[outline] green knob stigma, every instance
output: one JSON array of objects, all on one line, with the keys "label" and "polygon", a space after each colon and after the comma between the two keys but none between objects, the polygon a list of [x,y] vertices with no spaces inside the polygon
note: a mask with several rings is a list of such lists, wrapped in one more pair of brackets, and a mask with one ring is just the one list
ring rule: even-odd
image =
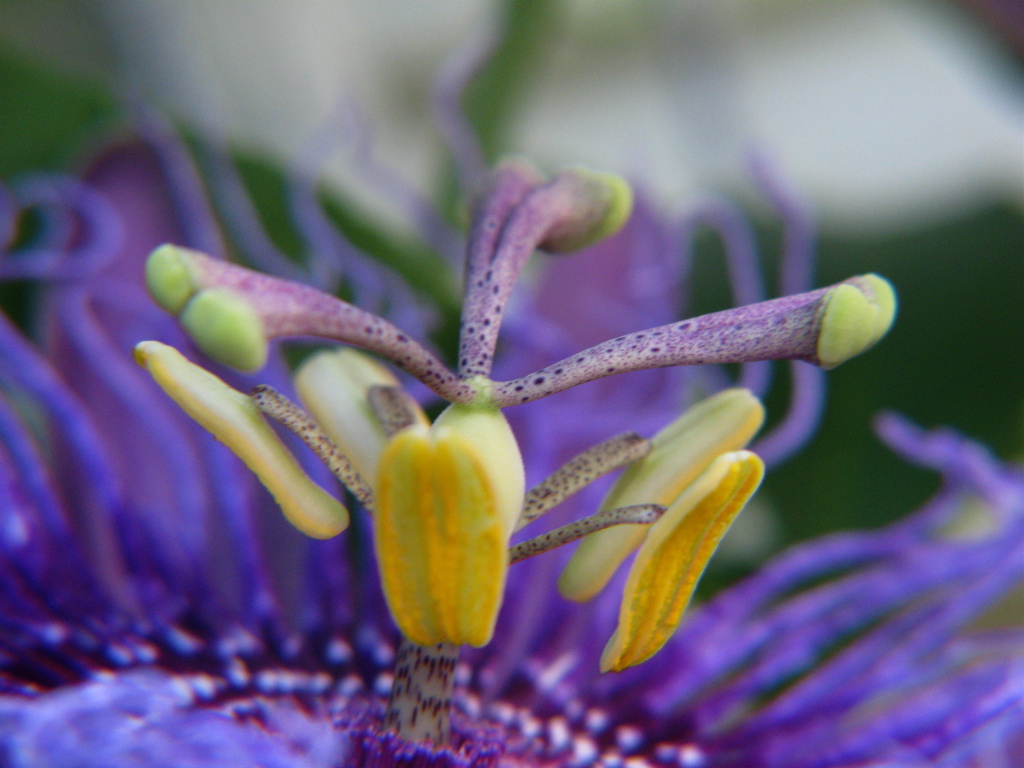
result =
[{"label": "green knob stigma", "polygon": [[819,334],[817,353],[820,365],[825,368],[832,368],[872,347],[887,333],[895,318],[897,303],[895,292],[888,281],[874,274],[868,274],[848,281],[834,288],[826,294],[819,312]]},{"label": "green knob stigma", "polygon": [[183,310],[196,291],[196,287],[188,262],[187,252],[177,246],[166,244],[154,250],[147,260],[145,267],[145,275],[147,286],[152,296],[159,306],[172,314],[177,315]]},{"label": "green knob stigma", "polygon": [[578,197],[579,211],[578,215],[551,231],[540,246],[543,250],[553,253],[566,253],[579,250],[609,237],[619,231],[632,213],[633,195],[631,187],[622,177],[611,173],[599,172],[578,165],[560,173],[565,177],[570,178],[575,185]]},{"label": "green knob stigma", "polygon": [[226,365],[244,371],[255,371],[266,363],[268,352],[267,342],[258,313],[244,298],[227,290],[209,289],[198,293],[188,302],[180,316],[181,322],[201,349],[209,356]]}]

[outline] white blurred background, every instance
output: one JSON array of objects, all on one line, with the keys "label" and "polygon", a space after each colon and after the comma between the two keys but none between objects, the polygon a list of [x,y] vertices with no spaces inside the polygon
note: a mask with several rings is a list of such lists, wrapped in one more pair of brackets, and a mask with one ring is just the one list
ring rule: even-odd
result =
[{"label": "white blurred background", "polygon": [[[1024,205],[1024,84],[1019,63],[966,20],[967,7],[952,3],[857,0],[847,2],[735,0],[647,1],[575,0],[560,4],[556,29],[507,136],[507,148],[552,164],[583,162],[639,175],[671,201],[708,187],[738,188],[745,153],[755,144],[776,154],[786,171],[812,198],[825,228],[848,232],[879,232],[941,220],[957,210],[1009,199]],[[432,79],[448,55],[498,19],[498,6],[489,2],[378,2],[354,0],[37,0],[0,3],[0,42],[113,83],[162,107],[169,115],[280,161],[290,161],[329,120],[343,99],[354,99],[368,115],[379,156],[418,187],[428,190],[443,166],[443,155],[428,103]],[[349,187],[349,162],[339,155],[328,168],[333,183]],[[369,203],[386,212],[388,200]]]}]

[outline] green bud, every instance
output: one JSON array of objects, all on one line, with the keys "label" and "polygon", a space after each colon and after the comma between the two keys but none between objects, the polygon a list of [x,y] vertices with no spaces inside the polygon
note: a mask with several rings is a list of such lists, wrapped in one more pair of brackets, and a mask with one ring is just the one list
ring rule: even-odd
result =
[{"label": "green bud", "polygon": [[878,342],[888,331],[894,320],[897,303],[895,293],[890,283],[877,275],[868,274],[838,285],[824,296],[819,314],[819,334],[817,353],[820,365],[825,368],[832,368],[865,351]]},{"label": "green bud", "polygon": [[147,286],[152,296],[159,306],[174,315],[178,315],[185,307],[196,291],[196,287],[188,263],[187,251],[171,244],[165,244],[154,250],[146,262],[145,271]]},{"label": "green bud", "polygon": [[618,232],[628,219],[632,211],[633,197],[629,184],[622,178],[614,174],[595,171],[579,166],[563,170],[559,175],[564,179],[570,179],[574,184],[579,207],[578,215],[553,229],[539,246],[543,250],[554,253],[565,253],[579,250],[604,239]]},{"label": "green bud", "polygon": [[266,363],[268,351],[267,342],[258,313],[243,297],[224,289],[208,289],[200,292],[189,301],[180,316],[181,322],[201,349],[210,357],[224,364],[243,371],[255,371]]}]

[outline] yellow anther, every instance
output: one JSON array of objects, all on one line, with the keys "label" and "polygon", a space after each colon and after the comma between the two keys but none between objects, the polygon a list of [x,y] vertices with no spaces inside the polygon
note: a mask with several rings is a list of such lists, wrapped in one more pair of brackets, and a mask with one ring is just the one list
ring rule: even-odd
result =
[{"label": "yellow anther", "polygon": [[149,372],[157,383],[184,411],[229,448],[250,468],[273,495],[291,524],[307,535],[316,538],[330,538],[345,530],[349,521],[347,509],[308,477],[262,416],[249,397],[230,387],[217,377],[189,361],[173,348],[155,341],[145,341],[135,346],[135,359]]},{"label": "yellow anther", "polygon": [[602,654],[601,671],[619,671],[644,661],[654,655],[675,631],[709,560],[731,523],[760,484],[764,471],[763,463],[756,455],[745,450],[719,456],[649,530],[630,571],[621,602],[618,626]]},{"label": "yellow anther", "polygon": [[496,410],[452,405],[429,430],[419,425],[402,431],[387,444],[381,457],[376,488],[375,546],[388,608],[402,632],[415,643],[429,645],[443,642],[481,646],[490,641],[504,591],[508,562],[508,541],[522,502],[524,479],[518,448],[503,416]]},{"label": "yellow anther", "polygon": [[[653,438],[654,448],[646,457],[629,466],[613,487],[601,505],[601,510],[650,503],[670,507],[695,479],[721,454],[744,447],[761,426],[764,416],[763,406],[749,390],[737,388],[722,391],[690,408]],[[646,527],[620,526],[589,535],[581,543],[559,578],[559,591],[569,599],[581,602],[591,599],[602,589],[625,558],[640,545],[647,533]]]},{"label": "yellow anther", "polygon": [[[302,403],[317,423],[349,460],[358,473],[369,481],[377,475],[378,463],[386,441],[384,431],[368,400],[368,392],[372,386],[398,386],[399,382],[387,368],[370,356],[348,347],[340,347],[315,353],[297,369],[294,382]],[[422,411],[417,409],[415,413],[425,428],[429,423]]]},{"label": "yellow anther", "polygon": [[496,408],[453,404],[440,414],[433,426],[433,431],[439,434],[448,429],[461,436],[473,449],[494,487],[498,512],[510,532],[518,519],[525,494],[525,472],[519,446],[504,415]]}]

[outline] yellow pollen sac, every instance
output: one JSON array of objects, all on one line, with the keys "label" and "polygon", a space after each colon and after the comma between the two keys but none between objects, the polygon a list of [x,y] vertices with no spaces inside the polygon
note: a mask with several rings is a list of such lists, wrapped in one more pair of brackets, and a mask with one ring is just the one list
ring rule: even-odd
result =
[{"label": "yellow pollen sac", "polygon": [[346,529],[350,519],[346,508],[310,479],[264,419],[250,398],[225,384],[221,379],[189,361],[175,349],[155,341],[143,341],[135,347],[135,360],[147,370],[161,388],[190,416],[229,448],[253,471],[279,504],[289,522],[308,536],[322,539],[331,538]]},{"label": "yellow pollen sac", "polygon": [[[648,455],[629,466],[612,488],[601,506],[602,510],[639,504],[652,503],[670,507],[695,479],[721,454],[744,448],[763,423],[764,409],[760,402],[748,389],[734,388],[721,391],[693,406],[653,437],[654,448]],[[605,586],[624,559],[639,546],[647,534],[647,526],[617,526],[587,536],[576,550],[560,577],[558,585],[562,596],[578,602],[590,600]]]},{"label": "yellow pollen sac", "polygon": [[505,419],[498,410],[452,405],[430,429],[417,425],[401,431],[387,444],[381,456],[376,487],[375,546],[385,594],[391,613],[403,634],[418,645],[430,645],[443,642],[481,646],[490,641],[503,596],[508,563],[508,542],[522,503],[524,478],[519,450]]},{"label": "yellow pollen sac", "polygon": [[732,522],[759,486],[764,474],[764,465],[758,456],[746,450],[721,455],[686,491],[649,530],[630,571],[622,597],[618,626],[603,652],[600,665],[602,672],[619,671],[647,660],[658,651],[675,631],[710,558]]},{"label": "yellow pollen sac", "polygon": [[[386,441],[384,431],[369,402],[368,393],[372,386],[399,386],[399,381],[385,366],[370,356],[349,347],[339,347],[315,353],[297,369],[294,379],[295,386],[304,406],[317,423],[347,458],[362,477],[370,480],[376,476],[380,456]],[[415,414],[424,427],[430,426],[426,416],[418,409]]]}]

